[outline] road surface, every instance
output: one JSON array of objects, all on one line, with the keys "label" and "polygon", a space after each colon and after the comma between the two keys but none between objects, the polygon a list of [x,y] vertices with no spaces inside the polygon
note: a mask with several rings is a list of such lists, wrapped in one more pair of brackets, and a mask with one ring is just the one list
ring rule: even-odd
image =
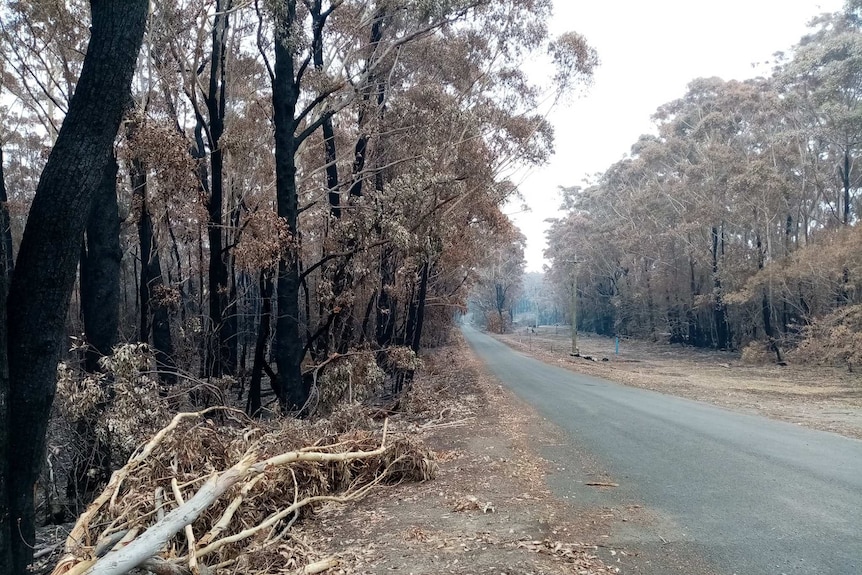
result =
[{"label": "road surface", "polygon": [[862,574],[862,442],[785,423],[582,375],[532,359],[469,327],[463,328],[466,340],[498,379],[565,432],[619,483],[619,497],[634,497],[659,515],[663,531],[662,541],[699,556],[720,573],[744,575],[793,575]]}]

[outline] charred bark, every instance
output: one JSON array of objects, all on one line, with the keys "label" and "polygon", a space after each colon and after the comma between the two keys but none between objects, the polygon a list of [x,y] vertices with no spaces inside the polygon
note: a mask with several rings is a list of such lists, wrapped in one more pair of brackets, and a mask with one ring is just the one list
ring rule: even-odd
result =
[{"label": "charred bark", "polygon": [[295,154],[297,144],[295,135],[296,121],[296,108],[299,96],[299,87],[295,74],[293,25],[296,20],[296,0],[287,0],[281,11],[281,21],[277,23],[276,30],[273,94],[277,215],[285,221],[294,244],[287,255],[279,261],[277,279],[277,311],[275,351],[280,393],[279,399],[282,411],[294,411],[304,406],[310,391],[302,379],[301,366],[303,345],[300,335],[299,291],[300,287],[298,231],[298,198],[297,194]]},{"label": "charred bark", "polygon": [[[362,191],[364,176],[363,172],[365,168],[370,134],[368,128],[371,98],[375,84],[373,78],[369,77],[367,83],[362,92],[362,100],[360,104],[358,121],[359,127],[359,136],[355,145],[353,168],[353,182],[349,192],[351,196],[357,197],[362,195]],[[384,8],[380,8],[375,13],[370,36],[368,65],[366,71],[374,65],[376,51],[382,38],[383,26],[386,15]],[[378,103],[383,99],[378,94]]]},{"label": "charred bark", "polygon": [[45,444],[45,434],[56,385],[56,368],[64,335],[65,321],[79,260],[81,241],[91,209],[94,194],[101,182],[112,153],[114,140],[129,98],[130,85],[142,39],[148,4],[147,0],[127,0],[123,2],[91,0],[91,37],[76,88],[54,147],[43,170],[30,211],[10,287],[8,300],[9,376],[9,438],[8,461],[16,462],[8,471],[10,520],[18,536],[12,538],[13,573],[23,573],[32,558],[35,536],[34,486],[40,470]]},{"label": "charred bark", "polygon": [[139,287],[140,311],[140,324],[139,337],[141,342],[149,344],[151,335],[156,361],[163,381],[168,384],[176,383],[176,365],[173,358],[174,351],[170,323],[169,304],[165,301],[164,286],[159,254],[152,219],[147,202],[147,177],[146,166],[136,158],[132,161],[131,179],[135,197],[140,208],[138,223],[138,233],[140,246],[141,270]]},{"label": "charred bark", "polygon": [[396,275],[395,258],[392,247],[386,245],[381,249],[380,260],[380,286],[377,299],[376,308],[377,327],[376,338],[378,346],[387,347],[392,343],[395,335],[397,301],[393,294],[395,286]]},{"label": "charred bark", "polygon": [[[335,218],[340,218],[341,214],[338,171],[337,166],[337,151],[332,117],[326,117],[322,124],[324,143],[324,149],[326,184],[331,215]],[[323,30],[328,14],[322,12],[322,0],[313,0],[310,5],[310,10],[312,18],[312,53],[314,69],[321,73],[324,68],[323,35]]]},{"label": "charred bark", "polygon": [[257,336],[254,354],[253,365],[246,411],[250,417],[259,417],[262,405],[262,380],[266,359],[265,355],[267,342],[270,336],[273,287],[271,272],[264,270],[260,272],[259,284],[260,294],[262,302]]},{"label": "charred bark", "polygon": [[414,329],[412,335],[411,348],[414,353],[418,354],[421,346],[421,338],[424,325],[425,309],[425,305],[427,297],[427,293],[429,273],[429,263],[425,262],[421,270],[419,290],[416,306]]},{"label": "charred bark", "polygon": [[[120,243],[120,219],[117,199],[116,178],[118,170],[116,158],[111,156],[99,187],[96,191],[82,246],[80,269],[80,289],[85,337],[87,344],[84,357],[84,370],[92,374],[100,371],[99,359],[110,354],[117,343],[119,324],[120,277],[122,254]],[[102,479],[110,475],[111,450],[109,444],[99,440],[93,422],[82,420],[76,425],[81,448],[78,452],[84,456],[74,458],[73,469],[68,478],[66,490],[70,500],[85,506],[90,495]],[[102,470],[100,474],[93,475],[92,469]]]},{"label": "charred bark", "polygon": [[721,234],[717,226],[712,226],[712,264],[713,286],[713,311],[716,333],[716,347],[720,349],[726,349],[729,344],[729,327],[727,321],[727,313],[726,306],[723,300],[722,287],[719,266],[719,249],[723,249],[723,243],[719,243]]},{"label": "charred bark", "polygon": [[92,374],[99,370],[99,358],[110,354],[117,342],[119,323],[120,275],[122,252],[120,244],[120,219],[117,199],[116,180],[118,169],[116,158],[111,157],[96,193],[86,230],[86,238],[80,265],[80,287],[85,336],[88,344],[85,354],[84,369]]},{"label": "charred bark", "polygon": [[207,227],[209,246],[208,279],[209,285],[209,308],[211,331],[211,338],[206,365],[206,375],[218,376],[235,373],[235,362],[236,352],[231,353],[229,348],[236,345],[235,331],[230,333],[235,324],[224,320],[229,307],[228,296],[228,271],[223,248],[224,158],[220,143],[224,130],[226,81],[225,76],[226,37],[229,24],[228,18],[233,0],[218,0],[212,31],[212,46],[209,87],[206,103],[209,120],[207,136],[210,149],[210,193],[208,205],[209,220]]},{"label": "charred bark", "polygon": [[[0,573],[12,573],[11,536],[11,527],[9,519],[8,490],[7,480],[9,467],[8,450],[8,396],[9,388],[6,319],[6,302],[9,282],[11,255],[6,241],[0,241]],[[6,208],[7,195],[5,185],[2,149],[0,149],[0,206],[0,216],[4,237],[8,232],[8,212]]]}]

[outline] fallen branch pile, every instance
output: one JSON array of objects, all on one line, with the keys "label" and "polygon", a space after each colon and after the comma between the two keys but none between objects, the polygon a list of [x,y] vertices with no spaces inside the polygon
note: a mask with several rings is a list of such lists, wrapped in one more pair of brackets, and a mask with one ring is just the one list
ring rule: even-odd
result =
[{"label": "fallen branch pile", "polygon": [[[323,502],[345,503],[363,497],[378,484],[431,478],[436,469],[427,452],[406,438],[388,439],[386,423],[380,440],[368,432],[355,431],[311,442],[308,431],[291,421],[267,428],[244,419],[228,409],[214,408],[198,412],[179,414],[113,474],[107,487],[78,520],[65,543],[65,555],[53,570],[54,575],[118,575],[138,566],[159,575],[205,575],[228,569],[232,572],[263,574],[306,564],[302,550],[290,544],[289,531],[298,518]],[[219,424],[208,418],[216,415],[222,420]]]}]

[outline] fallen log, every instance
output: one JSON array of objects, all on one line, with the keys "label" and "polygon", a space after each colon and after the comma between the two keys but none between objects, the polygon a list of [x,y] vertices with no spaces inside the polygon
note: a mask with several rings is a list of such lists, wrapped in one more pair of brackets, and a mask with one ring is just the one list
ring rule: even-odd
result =
[{"label": "fallen log", "polygon": [[[192,414],[180,414],[115,473],[106,489],[79,519],[66,543],[66,554],[54,569],[53,575],[120,575],[138,566],[158,575],[204,575],[209,572],[202,560],[233,544],[251,539],[266,530],[272,530],[263,540],[257,537],[251,552],[263,550],[281,541],[302,508],[318,502],[349,502],[364,496],[394,469],[403,473],[405,455],[396,453],[394,459],[382,459],[393,446],[387,444],[388,421],[384,423],[382,437],[378,448],[344,452],[357,444],[355,439],[280,453],[261,460],[254,443],[238,461],[224,472],[211,472],[191,498],[184,499],[179,480],[172,476],[170,482],[176,506],[168,512],[162,488],[150,488],[146,500],[153,511],[141,510],[140,503],[132,506],[138,516],[114,515],[120,508],[109,503],[121,501],[120,486],[151,456],[155,449],[183,420],[204,415],[207,411]],[[321,464],[342,465],[361,460],[380,461],[371,464],[372,471],[366,484],[349,486],[345,493],[337,495],[322,494],[299,497],[300,487],[292,464]],[[268,473],[287,467],[294,483],[292,502],[252,525],[228,534],[233,519],[253,490]],[[190,525],[215,506],[225,492],[238,485],[242,486],[220,513],[210,514],[204,524],[204,536],[197,540]],[[186,552],[182,557],[160,555],[171,540],[185,530]],[[110,524],[98,538],[91,535],[90,527],[97,518]],[[322,571],[330,568],[321,563],[308,566]],[[148,483],[138,476],[134,483],[144,488]],[[184,482],[185,486],[200,482],[194,479]],[[243,438],[256,436],[254,432],[246,432]],[[225,564],[224,554],[215,563]],[[228,554],[228,563],[237,559]],[[177,473],[175,461],[169,465]],[[334,453],[326,449],[342,449]],[[423,461],[422,466],[434,466]],[[293,514],[293,519],[283,524]]]}]

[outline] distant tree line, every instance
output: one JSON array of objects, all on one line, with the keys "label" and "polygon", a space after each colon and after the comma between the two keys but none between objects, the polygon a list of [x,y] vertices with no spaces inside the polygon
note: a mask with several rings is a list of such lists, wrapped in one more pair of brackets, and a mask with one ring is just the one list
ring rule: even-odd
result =
[{"label": "distant tree line", "polygon": [[[548,233],[549,280],[563,297],[577,274],[580,328],[604,334],[629,335],[724,349],[740,349],[752,343],[771,351],[780,362],[784,349],[844,330],[850,342],[862,328],[858,311],[862,301],[862,264],[859,187],[862,174],[862,2],[851,0],[841,12],[823,15],[811,22],[811,30],[788,55],[779,56],[771,76],[736,82],[707,77],[693,81],[683,97],[660,107],[654,116],[658,134],[641,137],[626,158],[609,167],[590,187],[565,189],[565,216],[554,221]],[[837,355],[825,353],[824,360],[858,361],[862,347],[857,342]]]}]

